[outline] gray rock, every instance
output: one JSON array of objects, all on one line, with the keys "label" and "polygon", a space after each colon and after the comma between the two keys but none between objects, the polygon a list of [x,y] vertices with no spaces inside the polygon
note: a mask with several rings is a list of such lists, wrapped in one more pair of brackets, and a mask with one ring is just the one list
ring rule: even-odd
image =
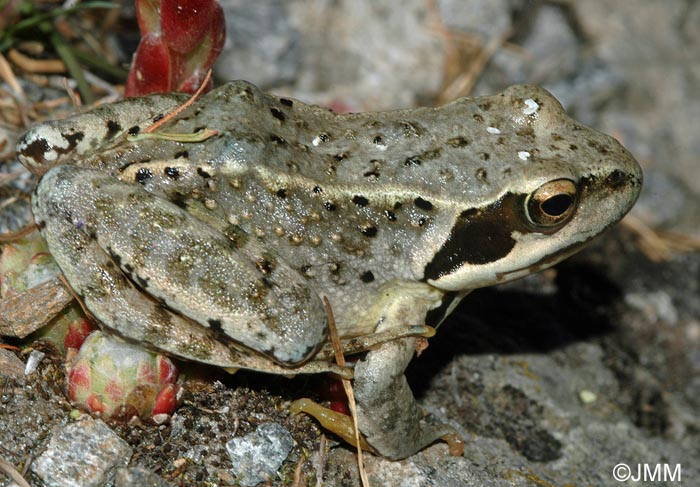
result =
[{"label": "gray rock", "polygon": [[7,377],[18,378],[24,375],[25,364],[11,351],[0,347],[0,377]]},{"label": "gray rock", "polygon": [[156,474],[142,467],[136,467],[132,468],[121,468],[117,469],[114,481],[115,487],[173,487],[173,484],[164,480]]},{"label": "gray rock", "polygon": [[255,2],[249,2],[242,0],[228,0],[221,2],[225,12],[229,48],[224,50],[215,68],[218,76],[223,79],[245,79],[264,88],[270,87],[293,81],[297,75],[301,64],[301,54],[299,48],[299,40],[300,34],[291,23],[286,2],[279,0],[263,0]]},{"label": "gray rock", "polygon": [[289,454],[294,444],[293,438],[287,430],[277,423],[263,423],[255,431],[245,436],[232,439],[225,445],[233,463],[233,470],[240,485],[250,487],[264,481],[273,479],[277,471]]},{"label": "gray rock", "polygon": [[111,484],[117,468],[126,466],[133,452],[126,442],[120,438],[101,420],[87,419],[54,429],[48,448],[36,460],[32,465],[32,471],[42,479],[47,487],[101,487]]},{"label": "gray rock", "polygon": [[510,17],[511,7],[509,0],[439,0],[437,4],[442,21],[446,27],[463,31],[477,36],[483,41],[487,41],[492,38],[502,36],[513,28]]}]

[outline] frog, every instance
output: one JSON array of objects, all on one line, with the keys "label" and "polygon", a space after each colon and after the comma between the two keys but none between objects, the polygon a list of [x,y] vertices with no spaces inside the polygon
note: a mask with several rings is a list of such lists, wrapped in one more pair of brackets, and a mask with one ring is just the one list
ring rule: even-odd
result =
[{"label": "frog", "polygon": [[[536,85],[515,85],[494,96],[463,97],[442,106],[342,114],[288,97],[265,93],[246,81],[231,81],[195,99],[183,94],[161,94],[119,101],[58,121],[44,122],[28,130],[18,141],[17,155],[26,167],[41,177],[32,196],[32,212],[37,226],[70,286],[103,329],[133,343],[183,359],[230,369],[245,369],[280,375],[331,373],[352,380],[358,425],[365,447],[391,460],[400,460],[456,432],[422,412],[403,374],[416,351],[470,291],[526,276],[559,263],[619,221],[633,207],[643,182],[637,161],[619,142],[570,118],[555,97]],[[344,353],[356,358],[346,366],[336,364],[328,335],[331,318]]]}]

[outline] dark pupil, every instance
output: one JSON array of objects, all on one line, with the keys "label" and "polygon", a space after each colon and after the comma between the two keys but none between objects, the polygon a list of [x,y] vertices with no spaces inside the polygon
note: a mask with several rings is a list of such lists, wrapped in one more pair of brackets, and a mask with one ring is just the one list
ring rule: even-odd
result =
[{"label": "dark pupil", "polygon": [[546,200],[541,203],[541,208],[547,215],[552,216],[559,216],[563,214],[567,211],[570,206],[572,202],[572,197],[567,194],[558,194]]}]

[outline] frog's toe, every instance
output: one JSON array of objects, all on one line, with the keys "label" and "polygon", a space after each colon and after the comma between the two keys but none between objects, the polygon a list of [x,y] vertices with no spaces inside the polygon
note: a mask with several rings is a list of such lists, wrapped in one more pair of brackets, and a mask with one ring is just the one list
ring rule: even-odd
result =
[{"label": "frog's toe", "polygon": [[[335,434],[351,445],[357,446],[354,427],[352,418],[347,415],[322,406],[308,398],[303,398],[293,402],[290,406],[290,412],[297,414],[303,412],[315,418],[321,424],[323,428]],[[359,435],[360,445],[364,451],[375,452],[366,442],[363,436]]]}]

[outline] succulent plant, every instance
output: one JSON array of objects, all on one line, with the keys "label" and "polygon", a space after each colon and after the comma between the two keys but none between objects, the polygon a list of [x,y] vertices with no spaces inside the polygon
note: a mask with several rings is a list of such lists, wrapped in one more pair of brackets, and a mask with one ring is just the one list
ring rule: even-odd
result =
[{"label": "succulent plant", "polygon": [[[136,3],[139,26],[142,38],[135,55],[126,85],[125,96],[140,96],[151,93],[182,92],[194,93],[200,86],[205,78],[207,71],[212,67],[222,48],[225,40],[225,26],[223,10],[217,0],[137,0]],[[207,85],[206,90],[212,87]]]},{"label": "succulent plant", "polygon": [[0,255],[0,298],[7,298],[20,293],[57,276],[61,272],[49,252],[45,241],[38,232],[34,232],[16,241],[3,245]]},{"label": "succulent plant", "polygon": [[145,420],[160,422],[174,411],[178,404],[181,388],[177,383],[178,371],[173,362],[167,357],[161,354],[156,354],[97,330],[87,338],[78,352],[68,363],[67,391],[69,398],[73,404],[94,413],[100,413],[104,418],[125,419],[137,416]]}]

